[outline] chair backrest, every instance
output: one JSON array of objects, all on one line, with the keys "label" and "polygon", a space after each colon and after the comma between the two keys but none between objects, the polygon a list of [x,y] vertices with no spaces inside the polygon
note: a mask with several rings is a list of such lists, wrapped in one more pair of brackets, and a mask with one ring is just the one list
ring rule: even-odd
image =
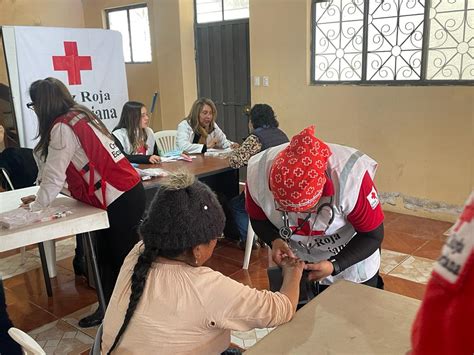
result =
[{"label": "chair backrest", "polygon": [[32,186],[34,185],[38,174],[38,170],[37,165],[34,159],[32,149],[11,147],[0,152],[0,168],[4,169],[8,176],[8,179],[5,173],[2,172],[2,179],[4,179],[16,189]]},{"label": "chair backrest", "polygon": [[17,328],[12,327],[8,331],[8,333],[12,339],[18,343],[22,348],[24,355],[46,355],[46,353],[36,341],[30,336],[26,333]]},{"label": "chair backrest", "polygon": [[5,187],[9,190],[14,190],[14,186],[6,169],[2,167],[0,167],[1,175],[2,173],[1,178],[4,179],[5,179]]},{"label": "chair backrest", "polygon": [[95,337],[94,342],[90,351],[89,355],[101,355],[101,340],[103,332],[103,324],[100,324]]},{"label": "chair backrest", "polygon": [[155,136],[155,140],[160,154],[164,154],[170,151],[172,151],[176,149],[176,140],[177,130],[166,130],[162,131],[159,131],[154,133]]}]

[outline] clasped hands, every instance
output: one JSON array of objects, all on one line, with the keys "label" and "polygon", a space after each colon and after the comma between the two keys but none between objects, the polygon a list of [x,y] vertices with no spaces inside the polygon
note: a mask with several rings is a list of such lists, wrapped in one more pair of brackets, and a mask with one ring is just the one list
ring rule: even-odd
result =
[{"label": "clasped hands", "polygon": [[[331,275],[334,269],[333,265],[330,261],[326,260],[321,261],[316,263],[304,263],[304,269],[309,271],[308,278],[311,281],[319,281]],[[275,263],[281,265],[283,261],[287,258],[298,259],[293,252],[287,243],[281,239],[275,239],[272,244],[272,257]]]}]

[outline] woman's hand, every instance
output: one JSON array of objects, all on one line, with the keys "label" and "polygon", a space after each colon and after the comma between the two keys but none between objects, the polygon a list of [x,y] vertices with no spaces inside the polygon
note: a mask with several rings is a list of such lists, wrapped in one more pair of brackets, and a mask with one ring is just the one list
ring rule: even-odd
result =
[{"label": "woman's hand", "polygon": [[334,270],[333,264],[329,261],[328,260],[324,260],[317,263],[309,263],[305,265],[305,269],[310,271],[308,275],[308,279],[311,281],[319,281],[331,275]]},{"label": "woman's hand", "polygon": [[218,142],[218,140],[214,138],[213,139],[212,138],[208,144],[207,142],[207,148],[210,149],[215,148],[217,146]]},{"label": "woman's hand", "polygon": [[301,276],[301,275],[305,267],[305,265],[304,261],[298,258],[294,258],[286,256],[284,257],[283,257],[281,261],[280,266],[282,269],[284,275],[288,275],[288,273],[297,273],[295,274]]},{"label": "woman's hand", "polygon": [[284,257],[288,257],[295,258],[295,255],[286,242],[279,238],[272,242],[272,257],[275,263],[279,265],[281,264]]},{"label": "woman's hand", "polygon": [[157,164],[161,162],[161,160],[160,156],[155,155],[151,155],[149,159],[149,162],[152,164]]},{"label": "woman's hand", "polygon": [[30,203],[34,202],[36,198],[36,196],[34,195],[28,195],[30,196],[21,197],[21,202],[22,202],[20,206],[22,208],[28,208]]},{"label": "woman's hand", "polygon": [[239,148],[240,145],[237,143],[233,142],[230,146],[231,149],[235,149]]}]

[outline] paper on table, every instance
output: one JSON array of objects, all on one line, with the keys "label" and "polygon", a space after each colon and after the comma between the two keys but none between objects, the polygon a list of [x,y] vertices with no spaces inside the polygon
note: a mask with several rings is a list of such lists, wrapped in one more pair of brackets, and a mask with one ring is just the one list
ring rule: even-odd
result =
[{"label": "paper on table", "polygon": [[214,157],[224,158],[228,157],[233,150],[232,149],[232,148],[221,149],[209,148],[204,154],[205,156],[209,156]]},{"label": "paper on table", "polygon": [[168,171],[160,168],[154,168],[142,169],[136,168],[137,171],[142,178],[145,177],[161,177],[166,176],[169,174]]},{"label": "paper on table", "polygon": [[190,157],[191,160],[196,158],[196,156],[191,155],[187,156],[188,158],[186,158],[180,155],[180,156],[162,157],[161,158],[161,162],[163,163],[167,162],[171,162],[180,160],[191,161],[189,160]]},{"label": "paper on table", "polygon": [[228,153],[232,152],[233,149],[229,147],[230,148],[223,149],[211,148],[207,149],[207,151],[205,152],[216,153]]}]

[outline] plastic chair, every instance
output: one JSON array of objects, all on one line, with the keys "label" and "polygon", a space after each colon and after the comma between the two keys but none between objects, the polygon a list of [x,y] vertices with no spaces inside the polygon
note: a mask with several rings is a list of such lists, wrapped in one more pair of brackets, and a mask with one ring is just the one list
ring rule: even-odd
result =
[{"label": "plastic chair", "polygon": [[90,350],[89,354],[92,355],[100,355],[101,353],[101,340],[103,332],[103,324],[100,324],[95,337],[94,342],[91,349]]},{"label": "plastic chair", "polygon": [[12,339],[18,343],[21,347],[24,355],[46,355],[46,353],[36,341],[30,336],[28,334],[17,328],[12,327],[8,331],[8,333]]},{"label": "plastic chair", "polygon": [[154,133],[155,139],[160,156],[161,155],[174,150],[176,149],[176,142],[177,130],[166,130],[162,131],[159,131]]},{"label": "plastic chair", "polygon": [[252,228],[250,220],[249,219],[248,227],[246,243],[245,252],[244,256],[243,269],[247,270],[248,269],[251,255],[253,243],[255,238],[255,233]]}]

